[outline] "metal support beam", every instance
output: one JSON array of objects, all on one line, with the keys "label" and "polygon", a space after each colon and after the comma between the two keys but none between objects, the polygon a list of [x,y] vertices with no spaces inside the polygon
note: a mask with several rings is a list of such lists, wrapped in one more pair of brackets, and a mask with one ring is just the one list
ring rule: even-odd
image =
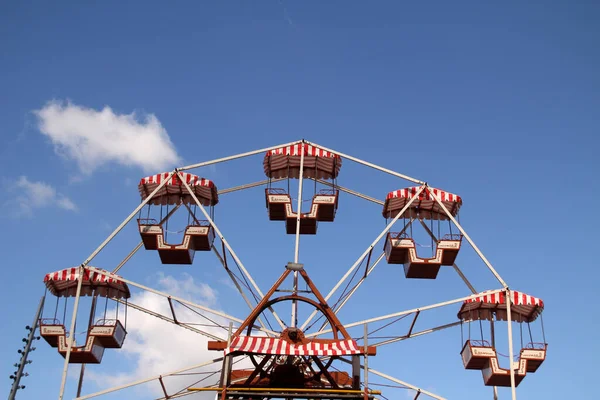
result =
[{"label": "metal support beam", "polygon": [[391,170],[377,165],[343,153],[328,148],[315,143],[306,141],[304,142],[319,148],[323,150],[331,152],[336,154],[343,158],[345,158],[355,162],[386,173],[409,181],[417,184],[421,185],[425,184],[425,182]]},{"label": "metal support beam", "polygon": [[402,336],[373,344],[372,346],[376,347],[385,345],[405,340],[420,336],[438,331],[449,328],[457,326],[461,324],[461,321],[451,323],[432,328],[413,333],[407,336]]},{"label": "metal support beam", "polygon": [[433,190],[428,189],[429,193],[435,200],[438,204],[467,240],[488,268],[504,288],[508,288],[506,283],[494,268],[492,265],[470,237],[454,217],[448,210],[439,197]]},{"label": "metal support beam", "polygon": [[72,348],[74,343],[75,329],[75,325],[77,313],[81,292],[83,277],[85,272],[85,268],[82,264],[78,269],[79,273],[77,286],[73,310],[68,338],[64,338],[68,347],[66,352],[64,364],[61,381],[59,396],[59,400],[63,399],[65,388],[69,363]]},{"label": "metal support beam", "polygon": [[511,311],[513,303],[512,299],[511,290],[507,288],[505,291],[506,298],[507,312],[508,338],[509,352],[509,368],[510,374],[511,388],[512,400],[516,400],[516,387],[514,369],[513,363],[514,359],[513,339],[512,330],[512,311]]},{"label": "metal support beam", "polygon": [[178,168],[178,170],[183,171],[197,168],[210,165],[242,158],[262,153],[266,153],[268,151],[278,149],[276,148],[291,146],[302,142],[300,141],[295,141],[286,144],[282,144],[248,152],[242,153],[235,155],[221,158],[199,163],[186,166]]},{"label": "metal support beam", "polygon": [[[385,202],[350,189],[339,185],[334,185],[333,183],[320,179],[316,179],[317,182],[330,187],[338,189],[343,192],[374,203],[383,206]],[[309,179],[315,180],[315,178],[311,178]]]},{"label": "metal support beam", "polygon": [[[303,178],[305,153],[303,145],[302,147],[300,161],[299,177],[298,178],[299,182],[296,223],[295,241],[294,260],[295,265],[299,263],[299,254],[300,234],[302,210]],[[296,300],[292,300],[292,304],[291,327],[294,328],[297,326],[297,317],[298,305]],[[293,294],[297,296],[298,284],[298,271],[294,271],[293,278]]]}]

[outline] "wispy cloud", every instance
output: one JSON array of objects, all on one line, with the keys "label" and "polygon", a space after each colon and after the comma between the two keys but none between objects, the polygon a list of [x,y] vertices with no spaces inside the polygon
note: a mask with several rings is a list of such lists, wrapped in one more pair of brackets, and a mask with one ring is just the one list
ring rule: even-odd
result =
[{"label": "wispy cloud", "polygon": [[77,206],[72,200],[63,194],[58,192],[54,187],[47,183],[39,181],[31,181],[25,176],[20,176],[18,180],[14,183],[8,183],[8,189],[7,193],[11,193],[15,196],[7,202],[18,209],[12,215],[19,217],[22,216],[31,217],[36,209],[51,207],[57,207],[69,211],[77,211]]},{"label": "wispy cloud", "polygon": [[52,141],[56,153],[76,162],[80,172],[84,175],[89,175],[102,166],[113,163],[124,166],[141,168],[144,172],[157,173],[175,166],[182,161],[174,147],[166,130],[155,115],[142,113],[120,114],[116,113],[108,106],[98,110],[67,102],[52,101],[33,113],[38,117],[38,130]]}]

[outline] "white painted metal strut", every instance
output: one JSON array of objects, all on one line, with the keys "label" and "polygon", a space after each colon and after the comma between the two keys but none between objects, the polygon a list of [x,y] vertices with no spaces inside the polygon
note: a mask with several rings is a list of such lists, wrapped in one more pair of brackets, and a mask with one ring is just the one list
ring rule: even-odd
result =
[{"label": "white painted metal strut", "polygon": [[508,340],[509,350],[509,366],[510,374],[511,388],[512,400],[516,400],[516,389],[514,365],[513,366],[514,354],[513,343],[511,310],[513,302],[512,301],[511,290],[507,288],[505,291],[507,310]]},{"label": "white painted metal strut", "polygon": [[[381,239],[392,227],[396,222],[406,211],[418,197],[421,192],[426,188],[423,184],[417,191],[414,197],[412,197],[397,215],[392,220],[377,237],[350,268],[342,278],[338,282],[325,298],[327,302],[341,285],[363,260]],[[314,310],[300,329],[304,331],[309,323],[317,313],[317,310]]]},{"label": "white painted metal strut", "polygon": [[317,181],[317,182],[330,187],[334,187],[339,190],[346,193],[354,196],[374,203],[383,206],[385,202],[353,190],[336,184],[336,185],[330,182],[320,179],[310,178],[312,179]]},{"label": "white painted metal strut", "polygon": [[[264,295],[237,255],[223,235],[222,233],[199,200],[189,185],[178,170],[177,174],[202,213],[213,228],[225,247],[226,247],[244,274],[248,279],[261,298],[265,296]],[[285,325],[274,310],[270,309],[282,329],[286,329]]]},{"label": "white painted metal strut", "polygon": [[75,299],[73,311],[69,333],[69,337],[66,340],[68,346],[65,358],[64,366],[63,370],[59,395],[58,399],[61,400],[63,399],[66,382],[67,375],[71,352],[72,348],[74,344],[75,329],[75,325],[77,313],[81,291],[85,267],[82,265],[78,268],[79,274]]},{"label": "white painted metal strut", "polygon": [[[417,312],[441,307],[461,302],[466,300],[473,299],[477,297],[477,295],[471,295],[451,300],[430,305],[394,313],[378,317],[376,317],[356,322],[342,325],[346,329],[356,326],[362,325],[366,323],[370,324],[376,322]],[[323,331],[314,333],[306,334],[305,337],[308,338],[318,336],[327,333],[331,332],[331,328]],[[490,294],[498,293],[504,291],[504,289],[497,289],[495,290],[487,291],[486,294]]]},{"label": "white painted metal strut", "polygon": [[436,195],[432,189],[428,191],[438,204],[444,211],[451,220],[471,245],[475,251],[486,265],[488,268],[504,288],[508,288],[507,284],[501,277],[474,242],[458,222],[445,206],[437,194]]},{"label": "white painted metal strut", "polygon": [[360,159],[328,148],[312,142],[306,141],[304,142],[306,143],[319,148],[326,151],[331,152],[340,156],[340,157],[348,159],[355,162],[386,173],[412,182],[421,185],[425,184],[425,182],[391,170],[377,165]]},{"label": "white painted metal strut", "polygon": [[412,333],[408,335],[401,336],[372,344],[372,346],[376,347],[398,342],[402,341],[427,334],[446,329],[459,325],[463,322],[459,321],[455,322],[420,331]]},{"label": "white painted metal strut", "polygon": [[[305,153],[303,145],[301,149],[299,176],[298,201],[297,207],[296,226],[295,239],[294,262],[296,265],[299,261],[299,254],[300,234],[302,210],[303,175]],[[296,300],[292,300],[292,304],[291,327],[295,328],[297,325],[297,320],[298,304]],[[298,271],[295,270],[293,274],[293,295],[297,295],[298,291]]]},{"label": "white painted metal strut", "polygon": [[283,147],[291,146],[303,142],[300,140],[284,144],[268,147],[231,156],[221,158],[199,163],[186,166],[177,169],[181,171],[188,170],[219,163],[229,161],[254,155],[262,153],[266,153],[268,151],[277,149]]}]

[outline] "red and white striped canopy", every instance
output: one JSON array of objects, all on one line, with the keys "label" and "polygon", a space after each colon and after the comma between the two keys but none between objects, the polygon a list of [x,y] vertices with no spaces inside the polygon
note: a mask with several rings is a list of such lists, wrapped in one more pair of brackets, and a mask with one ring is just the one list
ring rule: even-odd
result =
[{"label": "red and white striped canopy", "polygon": [[[413,202],[410,207],[403,215],[407,218],[420,218],[438,220],[449,220],[448,216],[436,201],[431,192],[438,196],[444,205],[453,216],[456,216],[462,204],[462,200],[460,196],[434,188],[426,187]],[[391,192],[387,195],[382,214],[386,218],[394,218],[416,194],[420,187],[410,187]]]},{"label": "red and white striped canopy", "polygon": [[[484,292],[475,297],[464,301],[458,314],[458,318],[464,321],[481,320],[491,320],[495,314],[497,320],[507,320],[507,315],[506,296],[505,292],[489,293]],[[511,320],[519,322],[532,322],[540,315],[544,308],[544,304],[541,299],[515,291],[511,291],[512,302],[511,313]]]},{"label": "red and white striped canopy", "polygon": [[311,342],[304,344],[294,345],[282,339],[266,337],[242,336],[233,339],[229,348],[225,350],[225,355],[234,352],[239,352],[255,354],[283,355],[330,356],[340,356],[358,354],[362,354],[362,351],[354,340],[343,340],[327,343],[315,343]]},{"label": "red and white striped canopy", "polygon": [[[168,181],[153,197],[150,203],[156,205],[177,204],[181,199],[185,204],[195,203],[189,192],[179,178],[177,174],[173,174]],[[185,181],[189,185],[200,202],[204,206],[211,206],[218,203],[218,191],[216,185],[210,180],[187,173],[181,173]],[[142,200],[144,200],[169,176],[169,172],[159,174],[142,178],[138,187]]]},{"label": "red and white striped canopy", "polygon": [[[85,267],[82,283],[81,296],[91,296],[94,292],[102,297],[115,298],[130,298],[130,292],[126,283],[121,281],[121,278],[117,275],[110,273],[106,275],[98,273],[97,271],[107,271],[91,267]],[[46,274],[43,281],[50,292],[58,297],[75,297],[81,269],[80,267],[73,267]]]},{"label": "red and white striped canopy", "polygon": [[284,147],[268,151],[264,158],[263,165],[266,176],[270,178],[299,178],[299,174],[301,158],[302,153],[304,153],[303,178],[328,179],[333,179],[337,177],[341,168],[342,160],[340,156],[336,154],[305,143],[298,144]]}]

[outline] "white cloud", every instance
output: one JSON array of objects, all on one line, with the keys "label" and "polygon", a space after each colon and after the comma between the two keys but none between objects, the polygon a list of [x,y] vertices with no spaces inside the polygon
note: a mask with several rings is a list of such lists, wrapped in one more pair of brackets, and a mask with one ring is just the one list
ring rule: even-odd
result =
[{"label": "white cloud", "polygon": [[[105,369],[101,372],[86,371],[86,376],[94,381],[101,388],[107,388],[166,373],[221,357],[223,352],[206,350],[209,338],[131,308],[128,311],[127,334],[120,356],[132,361],[134,365],[125,372],[114,374]],[[159,289],[175,296],[187,299],[201,305],[215,309],[217,305],[217,292],[205,283],[197,282],[188,274],[182,280],[159,273],[158,279]],[[131,302],[157,313],[170,316],[171,312],[167,299],[148,292],[139,292],[132,295]],[[207,375],[189,375],[163,378],[170,395]],[[210,322],[188,309],[178,306],[176,310],[177,320],[188,323],[210,324]],[[149,394],[159,396],[163,395],[160,385],[155,381],[138,387],[138,393],[143,399]],[[227,330],[216,326],[196,326],[197,328],[226,340]],[[224,327],[228,326],[228,322],[219,317],[201,312]],[[215,384],[219,377],[218,373],[200,385]],[[220,370],[221,364],[217,363],[203,369],[203,371],[211,371]],[[214,398],[213,392],[206,398]]]},{"label": "white cloud", "polygon": [[16,183],[9,186],[9,192],[16,192],[16,197],[8,202],[15,205],[19,210],[13,215],[22,216],[32,216],[34,210],[46,207],[57,207],[69,211],[77,211],[77,207],[72,200],[62,194],[57,192],[56,189],[49,184],[39,181],[35,182],[30,180],[25,176],[20,176]]},{"label": "white cloud", "polygon": [[165,129],[154,114],[118,114],[106,105],[101,111],[67,102],[50,101],[41,109],[33,111],[38,118],[38,129],[51,140],[57,153],[75,161],[83,174],[88,175],[101,166],[112,163],[132,167],[140,167],[144,172],[155,173],[170,169],[181,161]]}]

